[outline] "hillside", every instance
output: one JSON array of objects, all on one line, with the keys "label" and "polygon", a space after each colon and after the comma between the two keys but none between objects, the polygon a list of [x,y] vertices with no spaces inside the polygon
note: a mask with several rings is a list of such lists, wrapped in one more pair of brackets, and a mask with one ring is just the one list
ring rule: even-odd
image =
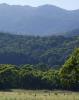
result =
[{"label": "hillside", "polygon": [[37,7],[25,6],[16,5],[0,4],[0,31],[3,32],[3,31],[5,32],[9,32],[17,34],[21,34],[38,35],[42,36],[47,35],[54,35],[52,34],[58,35],[56,34],[60,33],[67,31],[71,31],[70,30],[79,28],[79,10],[70,11],[63,9],[57,7],[52,5],[45,5]]},{"label": "hillside", "polygon": [[61,34],[68,37],[77,36],[79,35],[79,29],[76,29],[72,30],[68,32],[64,32],[64,35],[63,33]]},{"label": "hillside", "polygon": [[14,64],[18,65],[23,64],[47,64],[48,66],[55,67],[63,64],[67,58],[74,48],[79,47],[79,36],[72,37],[56,36],[42,37],[36,36],[38,37],[33,36],[29,36],[17,35],[6,34],[0,33],[0,64]]}]

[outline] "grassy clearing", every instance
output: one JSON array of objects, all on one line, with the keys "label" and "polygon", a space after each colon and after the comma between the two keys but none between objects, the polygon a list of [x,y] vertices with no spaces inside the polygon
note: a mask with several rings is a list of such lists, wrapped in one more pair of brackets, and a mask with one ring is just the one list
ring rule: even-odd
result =
[{"label": "grassy clearing", "polygon": [[7,92],[0,92],[0,100],[79,100],[79,93],[78,92],[74,92],[60,91],[49,91],[45,90],[41,91],[37,91],[27,90],[28,91],[24,90],[13,90],[10,92],[11,91]]}]

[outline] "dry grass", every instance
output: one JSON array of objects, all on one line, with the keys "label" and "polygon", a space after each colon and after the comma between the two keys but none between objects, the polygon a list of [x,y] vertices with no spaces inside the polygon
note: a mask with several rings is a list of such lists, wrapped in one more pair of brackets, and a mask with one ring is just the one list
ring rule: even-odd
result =
[{"label": "dry grass", "polygon": [[0,92],[0,100],[79,100],[79,93],[78,92],[74,92],[60,91],[49,91],[45,90],[41,91],[37,91],[27,90],[28,91],[24,90],[13,90],[10,92]]}]

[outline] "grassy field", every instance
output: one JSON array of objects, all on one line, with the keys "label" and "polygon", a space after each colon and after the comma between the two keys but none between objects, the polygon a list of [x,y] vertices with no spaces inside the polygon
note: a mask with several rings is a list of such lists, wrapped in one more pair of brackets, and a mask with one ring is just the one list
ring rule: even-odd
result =
[{"label": "grassy field", "polygon": [[49,91],[45,90],[41,91],[37,91],[27,90],[28,91],[24,90],[13,90],[9,91],[4,91],[6,92],[1,91],[0,94],[0,100],[79,100],[79,93],[78,92],[74,92],[60,91]]}]

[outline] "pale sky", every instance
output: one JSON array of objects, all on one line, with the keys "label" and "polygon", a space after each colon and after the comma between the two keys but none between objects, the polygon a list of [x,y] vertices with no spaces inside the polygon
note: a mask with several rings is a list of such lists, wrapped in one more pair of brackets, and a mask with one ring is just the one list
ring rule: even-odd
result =
[{"label": "pale sky", "polygon": [[46,4],[50,4],[58,6],[62,8],[64,8],[70,10],[79,9],[79,0],[0,0],[0,3],[7,3],[13,5],[24,5],[37,6]]}]

